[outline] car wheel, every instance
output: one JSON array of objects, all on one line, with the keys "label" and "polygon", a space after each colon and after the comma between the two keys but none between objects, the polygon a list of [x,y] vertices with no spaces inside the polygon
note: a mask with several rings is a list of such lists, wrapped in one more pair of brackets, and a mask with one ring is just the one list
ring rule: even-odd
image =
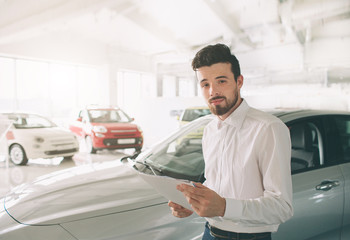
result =
[{"label": "car wheel", "polygon": [[9,152],[11,161],[15,164],[18,165],[26,165],[28,161],[28,159],[24,150],[23,147],[18,144],[15,144],[11,146]]},{"label": "car wheel", "polygon": [[72,156],[66,156],[65,155],[64,160],[72,160],[74,155],[70,155]]},{"label": "car wheel", "polygon": [[92,140],[90,136],[86,136],[85,140],[86,144],[87,152],[90,153],[96,153],[96,150],[93,146]]},{"label": "car wheel", "polygon": [[136,149],[135,147],[135,152],[140,152],[142,148],[138,147]]}]

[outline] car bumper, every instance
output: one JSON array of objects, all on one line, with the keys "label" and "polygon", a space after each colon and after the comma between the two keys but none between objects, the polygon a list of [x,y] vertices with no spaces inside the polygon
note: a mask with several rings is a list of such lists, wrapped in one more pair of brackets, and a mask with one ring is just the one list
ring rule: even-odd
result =
[{"label": "car bumper", "polygon": [[101,138],[95,137],[93,140],[93,145],[95,149],[117,149],[136,148],[142,148],[143,144],[143,139],[142,137],[134,138]]},{"label": "car bumper", "polygon": [[63,157],[72,156],[78,152],[79,150],[79,145],[77,144],[72,146],[68,146],[65,148],[47,148],[29,149],[25,149],[27,157],[30,159],[41,158],[46,158]]}]

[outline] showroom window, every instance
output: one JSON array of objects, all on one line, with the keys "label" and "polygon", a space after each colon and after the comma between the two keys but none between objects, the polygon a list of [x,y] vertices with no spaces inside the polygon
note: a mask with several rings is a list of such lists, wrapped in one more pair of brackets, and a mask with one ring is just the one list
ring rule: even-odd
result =
[{"label": "showroom window", "polygon": [[28,111],[35,112],[41,114],[47,114],[50,108],[49,93],[49,74],[48,63],[36,61],[24,60],[16,60],[16,91],[18,103],[18,109]]},{"label": "showroom window", "polygon": [[64,115],[64,112],[70,112],[71,107],[77,105],[78,101],[77,100],[77,73],[76,68],[70,65],[50,64],[50,86],[51,108],[54,113],[55,111],[55,115]]},{"label": "showroom window", "polygon": [[98,69],[93,67],[89,67],[77,66],[77,82],[78,82],[76,90],[76,94],[78,97],[78,106],[85,106],[91,104],[107,104],[109,101],[108,96],[108,82],[101,78]]},{"label": "showroom window", "polygon": [[4,110],[5,111],[12,111],[16,106],[15,98],[16,94],[15,89],[15,60],[10,58],[4,58],[0,57],[0,70],[1,68],[0,75],[0,109]]},{"label": "showroom window", "polygon": [[182,97],[191,97],[195,96],[195,84],[193,80],[194,79],[183,78],[179,78],[179,96]]},{"label": "showroom window", "polygon": [[163,78],[163,87],[162,92],[163,92],[162,96],[165,97],[176,97],[176,78],[177,77],[173,76],[164,75]]},{"label": "showroom window", "polygon": [[70,118],[72,110],[90,104],[105,104],[109,101],[107,92],[108,82],[104,82],[103,78],[101,78],[99,69],[91,66],[83,66],[70,64],[54,63],[47,61],[24,59],[17,59],[9,57],[0,57],[0,110],[10,112],[14,111],[33,112],[55,118]]}]

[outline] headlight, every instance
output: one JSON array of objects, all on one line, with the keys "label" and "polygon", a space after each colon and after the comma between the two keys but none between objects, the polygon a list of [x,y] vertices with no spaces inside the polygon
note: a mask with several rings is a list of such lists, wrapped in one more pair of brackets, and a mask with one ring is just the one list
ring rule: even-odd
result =
[{"label": "headlight", "polygon": [[95,133],[95,136],[98,137],[105,137],[105,135],[100,133]]},{"label": "headlight", "polygon": [[39,143],[43,143],[44,142],[44,138],[40,137],[38,137],[38,136],[34,138],[35,141]]},{"label": "headlight", "polygon": [[106,133],[107,131],[107,129],[103,126],[94,126],[93,129],[94,132],[97,133]]}]

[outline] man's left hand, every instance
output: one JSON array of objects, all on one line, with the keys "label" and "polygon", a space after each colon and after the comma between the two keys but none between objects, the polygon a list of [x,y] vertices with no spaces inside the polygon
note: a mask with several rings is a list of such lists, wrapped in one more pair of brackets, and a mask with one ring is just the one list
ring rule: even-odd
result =
[{"label": "man's left hand", "polygon": [[200,183],[193,183],[195,187],[184,184],[177,185],[177,189],[182,192],[193,209],[199,216],[204,217],[209,217],[224,216],[226,205],[226,200],[220,196],[214,191],[208,188]]}]

